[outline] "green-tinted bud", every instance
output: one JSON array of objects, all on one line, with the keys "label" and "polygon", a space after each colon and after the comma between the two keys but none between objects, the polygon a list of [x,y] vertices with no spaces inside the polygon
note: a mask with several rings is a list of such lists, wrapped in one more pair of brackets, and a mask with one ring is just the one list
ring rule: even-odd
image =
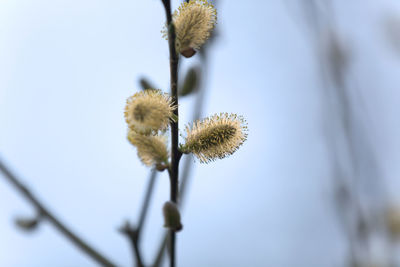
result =
[{"label": "green-tinted bud", "polygon": [[185,96],[191,94],[191,93],[196,91],[198,83],[199,78],[198,76],[200,72],[199,68],[197,68],[193,67],[189,69],[186,75],[182,86],[179,91],[179,95],[181,96]]},{"label": "green-tinted bud", "polygon": [[164,204],[163,209],[164,223],[164,227],[168,228],[174,231],[179,231],[182,229],[181,218],[179,210],[176,204],[170,201],[169,201]]},{"label": "green-tinted bud", "polygon": [[154,85],[146,78],[142,77],[141,79],[140,77],[139,83],[142,90],[153,89],[155,89]]},{"label": "green-tinted bud", "polygon": [[39,218],[35,217],[36,218],[23,218],[19,217],[15,219],[15,224],[21,229],[25,231],[32,231],[36,229],[39,223]]}]

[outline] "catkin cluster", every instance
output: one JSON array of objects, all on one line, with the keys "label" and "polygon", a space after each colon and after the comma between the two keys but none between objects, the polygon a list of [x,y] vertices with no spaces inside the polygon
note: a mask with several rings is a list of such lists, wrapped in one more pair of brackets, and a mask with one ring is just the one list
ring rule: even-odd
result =
[{"label": "catkin cluster", "polygon": [[126,122],[128,125],[128,141],[137,148],[138,156],[143,163],[148,166],[168,165],[168,151],[166,143],[167,138],[163,134],[168,127],[173,115],[173,111],[175,107],[172,103],[172,99],[169,95],[164,93],[159,90],[151,89],[146,89],[135,94],[127,99],[124,113]]},{"label": "catkin cluster", "polygon": [[[161,166],[169,166],[169,154],[166,142],[167,138],[163,134],[172,121],[178,121],[174,116],[174,105],[171,97],[159,90],[148,89],[137,93],[128,98],[125,109],[125,119],[128,125],[128,141],[137,148],[139,159],[147,166],[156,166],[159,170]],[[180,145],[180,152],[185,154],[192,153],[198,158],[201,163],[206,163],[229,156],[239,148],[247,138],[247,124],[243,117],[235,114],[220,113],[186,126],[184,139],[185,143]],[[173,13],[172,23],[174,28],[165,27],[163,31],[164,37],[168,38],[168,30],[175,30],[176,38],[176,51],[187,57],[193,56],[196,48],[198,49],[206,42],[215,26],[217,17],[215,7],[206,0],[192,0],[184,3]]]}]

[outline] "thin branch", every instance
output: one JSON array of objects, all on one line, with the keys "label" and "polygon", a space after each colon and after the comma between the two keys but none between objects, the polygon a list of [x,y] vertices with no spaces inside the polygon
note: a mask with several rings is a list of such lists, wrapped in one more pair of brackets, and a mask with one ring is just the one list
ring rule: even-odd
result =
[{"label": "thin branch", "polygon": [[135,252],[136,258],[136,266],[138,267],[142,267],[144,266],[143,261],[141,257],[141,251],[140,251],[138,242],[132,242],[133,248]]},{"label": "thin branch", "polygon": [[[180,153],[178,149],[179,132],[178,123],[179,120],[178,103],[178,92],[177,88],[178,80],[178,56],[176,52],[175,45],[175,41],[176,37],[175,30],[173,23],[172,24],[171,5],[170,0],[162,0],[165,9],[168,28],[168,39],[170,59],[170,82],[172,102],[176,108],[174,111],[175,116],[178,120],[176,121],[171,121],[171,163],[169,171],[170,177],[170,200],[175,203],[177,203],[178,197],[178,189],[179,165]],[[170,230],[170,246],[171,250],[170,257],[170,267],[175,267],[176,256],[175,249],[175,243],[176,235],[174,230]]]},{"label": "thin branch", "polygon": [[[181,207],[184,199],[185,193],[187,189],[187,184],[190,177],[191,171],[193,165],[193,161],[190,157],[186,157],[183,168],[180,186],[179,187],[180,196],[180,200],[177,204]],[[196,100],[195,106],[193,110],[192,121],[199,119],[202,113],[206,91],[205,89],[204,82],[196,86],[200,87],[196,90],[198,93]],[[169,240],[168,239],[168,235],[165,233],[159,246],[153,266],[156,267],[160,266],[164,255],[165,249]],[[207,59],[207,53],[208,48],[211,43],[211,39],[210,42],[204,46],[200,53],[200,58],[202,61],[202,77],[205,77],[204,72],[207,69],[206,66],[208,62]],[[170,1],[162,0],[166,11],[167,21],[169,26],[171,18],[170,13],[171,15]],[[171,53],[171,39],[169,35],[170,49],[170,55]],[[173,248],[170,248],[171,250],[171,254],[175,252],[172,251]],[[216,5],[217,0],[214,0],[214,4]],[[183,155],[179,154],[179,159]],[[172,79],[171,81],[171,90],[172,88]],[[175,51],[172,55],[176,55]],[[189,3],[189,0],[185,1]],[[172,60],[169,62],[172,63]],[[171,70],[172,73],[172,67]]]},{"label": "thin branch", "polygon": [[136,266],[140,267],[144,266],[144,265],[140,248],[140,239],[145,219],[146,219],[149,208],[150,202],[154,189],[155,181],[159,172],[155,169],[152,169],[150,175],[144,199],[142,205],[138,222],[137,226],[132,226],[127,222],[119,229],[121,233],[125,234],[131,243],[132,251],[136,264]]},{"label": "thin branch", "polygon": [[102,266],[112,267],[116,265],[102,255],[79,237],[70,230],[58,219],[36,198],[26,186],[22,184],[19,180],[0,160],[0,170],[8,181],[30,202],[37,210],[43,218],[45,218],[58,230],[74,244],[98,263]]},{"label": "thin branch", "polygon": [[[204,80],[206,76],[204,72],[206,72],[208,63],[207,56],[207,52],[209,47],[212,42],[208,42],[199,53],[201,61],[201,76],[203,81],[198,84],[198,88],[195,90],[197,92],[196,101],[193,110],[192,121],[195,121],[201,117],[206,93],[206,89]],[[187,189],[187,185],[191,176],[191,172],[193,165],[193,159],[190,157],[185,157],[183,164],[180,186],[179,187],[180,196],[179,207],[183,205]],[[161,242],[157,251],[156,257],[152,266],[154,267],[158,267],[161,265],[166,247],[167,247],[168,235],[165,233],[161,240]],[[215,32],[212,37],[215,36]],[[216,1],[213,2],[216,4]]]},{"label": "thin branch", "polygon": [[[179,205],[181,208],[184,202],[187,189],[187,185],[191,176],[191,172],[193,165],[193,159],[190,157],[185,157],[183,164],[180,186],[179,185],[180,198]],[[205,83],[203,78],[203,82],[200,82],[197,86],[199,87],[195,90],[197,93],[196,100],[193,111],[192,117],[192,121],[195,121],[200,118],[202,113],[206,91]],[[165,233],[158,248],[155,260],[152,266],[156,267],[160,266],[162,261],[165,254],[165,248],[167,247],[168,235]],[[207,68],[207,49],[209,45],[207,44],[201,51],[201,64],[202,68],[200,77],[206,77],[205,72]]]},{"label": "thin branch", "polygon": [[124,226],[122,226],[119,230],[123,235],[124,233],[129,240],[132,248],[132,253],[135,259],[136,265],[138,267],[142,267],[144,266],[139,245],[139,231],[130,225],[127,221]]}]

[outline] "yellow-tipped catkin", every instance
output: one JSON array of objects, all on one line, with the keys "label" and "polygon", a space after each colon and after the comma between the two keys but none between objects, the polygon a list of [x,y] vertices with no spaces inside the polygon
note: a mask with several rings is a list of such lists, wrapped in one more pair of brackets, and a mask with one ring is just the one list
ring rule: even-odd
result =
[{"label": "yellow-tipped catkin", "polygon": [[166,143],[166,138],[167,137],[163,136],[143,135],[139,134],[132,130],[129,130],[128,135],[128,139],[132,145],[134,145],[137,149],[138,156],[143,163],[148,166],[168,164],[168,160],[169,154]]},{"label": "yellow-tipped catkin", "polygon": [[176,107],[172,104],[172,100],[169,95],[158,90],[148,89],[139,92],[128,98],[124,113],[126,122],[127,122],[129,128],[141,134],[148,134],[155,133],[159,130],[165,130],[169,127],[170,120],[173,116],[173,111]]},{"label": "yellow-tipped catkin", "polygon": [[[179,8],[173,13],[173,22],[175,26],[176,40],[176,47],[177,51],[187,57],[194,55],[194,49],[198,49],[206,42],[210,35],[216,24],[217,18],[216,10],[213,5],[206,0],[192,0],[188,2],[183,2]],[[168,38],[168,33],[167,29],[163,29],[164,38]]]},{"label": "yellow-tipped catkin", "polygon": [[192,153],[199,159],[201,163],[207,163],[217,159],[221,159],[234,153],[243,143],[247,138],[247,124],[243,117],[235,114],[220,113],[199,121],[194,122],[192,127],[186,126],[186,143],[181,148],[182,152],[187,153]]}]

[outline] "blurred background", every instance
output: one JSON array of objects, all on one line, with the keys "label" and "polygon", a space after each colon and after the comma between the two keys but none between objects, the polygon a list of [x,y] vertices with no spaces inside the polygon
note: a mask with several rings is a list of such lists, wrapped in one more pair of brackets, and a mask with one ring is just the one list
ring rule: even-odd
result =
[{"label": "blurred background", "polygon": [[[177,251],[178,266],[328,266],[400,266],[400,248],[397,242],[400,235],[400,138],[400,2],[396,0],[317,1],[313,0],[229,1],[219,0],[218,5],[218,31],[207,51],[207,64],[203,65],[202,90],[204,101],[202,117],[219,112],[235,112],[247,118],[249,126],[248,140],[232,157],[207,164],[194,163],[182,213],[184,229],[178,236]],[[161,89],[169,91],[168,45],[160,34],[165,18],[161,1],[59,0],[0,0],[0,157],[43,202],[70,228],[121,266],[132,266],[132,256],[128,241],[117,230],[125,220],[137,221],[150,171],[139,162],[134,148],[126,140],[126,125],[123,114],[126,98],[140,90],[138,79],[145,76]],[[46,222],[41,223],[35,231],[26,232],[16,227],[15,218],[34,216],[36,212],[6,180],[0,177],[0,266],[98,266]],[[170,196],[167,172],[158,176],[141,243],[145,263],[152,263],[163,233],[161,207]],[[180,99],[180,127],[191,121],[197,94]],[[192,66],[201,64],[200,55],[181,61],[181,76]],[[180,1],[173,1],[174,8]]]}]

